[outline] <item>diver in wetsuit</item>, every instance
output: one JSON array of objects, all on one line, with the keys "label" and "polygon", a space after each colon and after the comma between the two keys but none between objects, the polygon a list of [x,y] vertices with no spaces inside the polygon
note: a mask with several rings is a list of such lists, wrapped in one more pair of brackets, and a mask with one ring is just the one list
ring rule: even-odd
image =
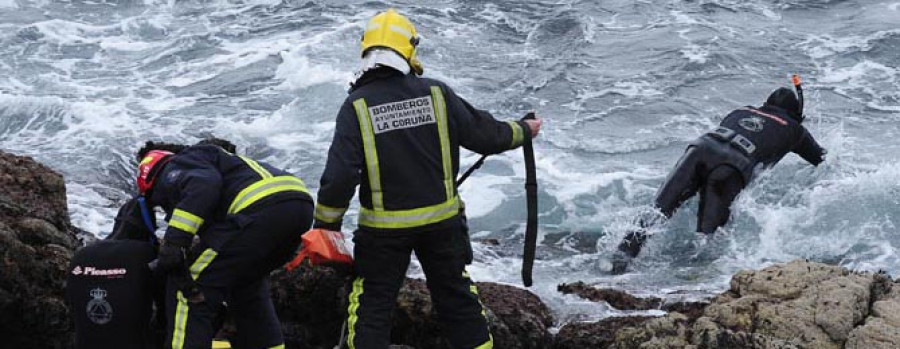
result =
[{"label": "diver in wetsuit", "polygon": [[[716,129],[703,135],[691,143],[656,195],[655,206],[665,218],[670,218],[681,204],[699,192],[700,196],[697,231],[709,235],[728,222],[730,206],[740,192],[748,183],[757,169],[770,167],[779,161],[789,152],[795,153],[811,164],[816,166],[824,160],[826,152],[803,125],[802,96],[798,78],[795,82],[800,99],[789,88],[779,88],[772,93],[761,108],[743,107],[729,113]],[[628,233],[618,248],[621,253],[614,262],[613,273],[622,273],[629,259],[638,255],[647,237],[646,228],[652,224],[651,219],[643,218],[638,222],[642,229]]]}]

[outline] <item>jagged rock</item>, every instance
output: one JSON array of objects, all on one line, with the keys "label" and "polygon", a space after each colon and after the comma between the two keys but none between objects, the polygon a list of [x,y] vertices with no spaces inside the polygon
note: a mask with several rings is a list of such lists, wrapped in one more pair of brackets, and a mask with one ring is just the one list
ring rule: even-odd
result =
[{"label": "jagged rock", "polygon": [[900,287],[893,287],[892,283],[883,281],[887,278],[882,276],[880,282],[875,283],[881,287],[874,288],[873,293],[883,294],[872,305],[872,315],[866,319],[864,325],[855,328],[850,334],[845,346],[846,349],[884,349],[900,347]]},{"label": "jagged rock", "polygon": [[[297,271],[288,273],[279,270],[271,276],[274,303],[282,323],[287,346],[291,348],[332,348],[338,341],[342,323],[346,316],[347,273],[338,272],[329,268],[301,266]],[[554,339],[548,330],[553,323],[551,312],[536,296],[527,291],[510,286],[490,283],[478,283],[479,294],[484,305],[496,347],[515,349],[548,348]],[[393,318],[391,338],[393,343],[414,348],[452,348],[441,333],[441,327],[433,311],[429,292],[423,280],[407,279],[400,291]]]},{"label": "jagged rock", "polygon": [[64,181],[60,175],[27,157],[20,157],[0,152],[0,336],[4,347],[64,348],[71,346],[73,325],[63,297],[67,267],[77,243],[67,213]]},{"label": "jagged rock", "polygon": [[717,298],[705,311],[704,315],[694,324],[692,343],[704,347],[757,348],[841,348],[853,329],[869,315],[869,305],[876,282],[872,275],[852,273],[843,268],[805,261],[795,261],[787,264],[770,267],[759,271],[741,271],[732,278],[729,292]]},{"label": "jagged rock", "polygon": [[624,291],[612,289],[603,289],[592,287],[580,281],[572,284],[562,284],[558,285],[557,290],[564,294],[575,294],[582,298],[593,301],[598,302],[602,301],[619,310],[643,310],[658,309],[663,302],[662,299],[654,297],[642,298],[633,296]]},{"label": "jagged rock", "polygon": [[554,348],[559,349],[602,348],[606,348],[616,343],[616,335],[621,329],[630,327],[634,328],[646,322],[653,320],[653,317],[637,316],[629,316],[625,317],[612,317],[591,323],[571,323],[567,324],[561,328],[557,335]]},{"label": "jagged rock", "polygon": [[342,272],[332,268],[322,267],[311,267],[303,265],[291,272],[277,270],[270,277],[273,303],[281,321],[287,348],[331,348],[338,342],[342,323],[346,317],[345,303],[347,272]]},{"label": "jagged rock", "polygon": [[690,319],[679,313],[670,313],[663,317],[655,318],[645,322],[636,327],[627,327],[619,330],[615,336],[615,342],[609,347],[610,349],[651,348],[693,348],[688,341],[690,326]]},{"label": "jagged rock", "polygon": [[661,310],[668,312],[676,312],[686,316],[689,322],[693,323],[698,318],[701,316],[710,303],[703,301],[686,301],[682,302],[676,302],[666,303],[662,305]]}]

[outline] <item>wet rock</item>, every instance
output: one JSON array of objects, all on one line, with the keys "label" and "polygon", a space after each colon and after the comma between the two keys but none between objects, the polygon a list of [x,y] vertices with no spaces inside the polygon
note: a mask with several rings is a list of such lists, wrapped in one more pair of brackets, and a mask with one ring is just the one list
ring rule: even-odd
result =
[{"label": "wet rock", "polygon": [[[281,320],[287,346],[291,348],[331,348],[338,342],[341,326],[346,317],[346,297],[349,285],[348,273],[334,270],[329,268],[301,266],[298,270],[292,272],[276,271],[270,278],[275,306]],[[490,283],[478,283],[479,294],[484,305],[496,348],[525,349],[546,348],[552,346],[553,338],[548,329],[553,323],[551,312],[533,293],[510,286]],[[391,342],[413,348],[452,348],[443,335],[441,326],[433,309],[429,293],[424,280],[407,279],[399,293],[395,310],[392,317]]]},{"label": "wet rock", "polygon": [[640,348],[683,348],[692,347],[688,341],[690,328],[690,319],[679,313],[670,313],[663,317],[655,318],[642,323],[638,326],[621,328],[616,334],[615,342],[609,348],[613,349]]},{"label": "wet rock", "polygon": [[805,261],[796,261],[756,271],[741,271],[732,278],[730,291],[717,298],[705,311],[704,316],[697,320],[693,328],[692,344],[708,347],[751,348],[761,347],[806,348],[842,348],[854,328],[863,322],[870,313],[869,309],[875,277],[871,275],[852,273],[844,268]]},{"label": "wet rock", "polygon": [[637,316],[628,316],[624,317],[615,317],[607,318],[597,322],[591,323],[571,323],[567,324],[561,328],[557,335],[554,347],[556,349],[606,348],[616,343],[616,334],[621,330],[625,328],[634,328],[654,319],[653,317]]},{"label": "wet rock", "polygon": [[882,282],[876,282],[876,287],[873,287],[873,294],[881,294],[871,306],[871,316],[865,320],[865,323],[852,331],[845,345],[845,349],[883,349],[900,347],[900,287],[895,287],[889,282],[883,282],[886,277],[882,276]]},{"label": "wet rock", "polygon": [[619,310],[642,310],[659,309],[663,302],[662,299],[654,297],[642,298],[633,296],[624,291],[612,289],[603,289],[592,287],[580,281],[572,284],[562,284],[558,285],[557,290],[564,294],[575,294],[582,298],[593,301],[598,302],[602,301]]},{"label": "wet rock", "polygon": [[[492,283],[477,283],[480,297],[486,309],[486,315],[496,348],[525,349],[547,348],[552,345],[553,338],[548,329],[554,323],[549,309],[538,297],[526,290],[511,286]],[[392,337],[393,342],[412,346],[416,348],[452,348],[441,334],[441,328],[431,306],[430,294],[423,280],[408,279],[401,291],[398,300],[398,307],[394,314]]]},{"label": "wet rock", "polygon": [[64,182],[60,175],[27,157],[20,157],[0,152],[0,336],[4,347],[62,348],[71,346],[73,325],[63,297],[67,267],[77,243],[68,218]]},{"label": "wet rock", "polygon": [[711,303],[703,301],[686,301],[682,302],[664,303],[660,309],[667,312],[676,312],[682,314],[692,323],[698,318],[702,316],[706,308]]},{"label": "wet rock", "polygon": [[310,267],[302,264],[298,269],[288,272],[282,269],[275,271],[270,277],[273,302],[282,324],[286,346],[293,348],[331,348],[338,342],[342,324],[346,317],[346,301],[348,273],[325,267]]}]

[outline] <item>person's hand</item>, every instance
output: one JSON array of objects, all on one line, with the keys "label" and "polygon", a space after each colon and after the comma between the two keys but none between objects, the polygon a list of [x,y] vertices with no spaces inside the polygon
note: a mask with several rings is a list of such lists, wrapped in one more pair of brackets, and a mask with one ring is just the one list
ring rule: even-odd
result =
[{"label": "person's hand", "polygon": [[534,119],[530,119],[524,120],[524,121],[529,127],[531,131],[531,138],[536,138],[538,135],[540,131],[542,123],[542,119],[537,117]]},{"label": "person's hand", "polygon": [[157,267],[162,271],[170,271],[185,266],[185,254],[186,247],[166,242],[159,249]]}]

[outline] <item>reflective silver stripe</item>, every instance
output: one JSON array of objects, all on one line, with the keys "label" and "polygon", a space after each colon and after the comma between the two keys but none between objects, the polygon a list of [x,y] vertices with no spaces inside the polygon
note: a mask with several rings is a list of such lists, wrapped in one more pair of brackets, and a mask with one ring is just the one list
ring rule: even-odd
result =
[{"label": "reflective silver stripe", "polygon": [[438,205],[422,208],[400,211],[380,211],[368,209],[364,207],[360,211],[359,224],[367,227],[394,229],[409,228],[421,226],[442,221],[458,214],[460,205],[459,197],[456,197],[444,203]]},{"label": "reflective silver stripe", "polygon": [[168,223],[171,226],[191,234],[195,234],[198,232],[204,221],[203,219],[189,212],[179,209],[175,209]]},{"label": "reflective silver stripe", "polygon": [[192,279],[196,280],[200,277],[200,273],[214,260],[218,253],[210,248],[207,248],[194,262],[189,268]]},{"label": "reflective silver stripe", "polygon": [[236,196],[229,209],[228,213],[233,214],[237,213],[256,201],[277,192],[292,190],[307,192],[305,185],[299,178],[288,176],[280,176],[258,181],[244,189]]},{"label": "reflective silver stripe", "polygon": [[251,159],[244,156],[239,156],[243,161],[263,178],[271,178],[272,174],[257,162]]},{"label": "reflective silver stripe", "polygon": [[332,223],[336,222],[343,217],[347,210],[347,208],[334,208],[321,204],[317,204],[315,211],[315,219],[328,223]]},{"label": "reflective silver stripe", "polygon": [[512,140],[509,148],[515,148],[522,144],[524,140],[523,131],[522,127],[517,122],[513,121],[507,121],[507,123],[510,127],[512,132]]},{"label": "reflective silver stripe", "polygon": [[379,162],[377,152],[374,134],[367,106],[364,99],[357,99],[354,104],[358,119],[363,143],[369,181],[370,190],[372,195],[372,200],[373,210],[384,210],[383,199],[383,193],[380,178]]},{"label": "reflective silver stripe", "polygon": [[433,86],[431,90],[434,103],[434,109],[437,121],[442,160],[443,173],[444,177],[445,196],[448,201],[455,196],[455,182],[452,173],[452,158],[450,146],[449,129],[447,118],[445,101],[441,90],[439,86]]}]

